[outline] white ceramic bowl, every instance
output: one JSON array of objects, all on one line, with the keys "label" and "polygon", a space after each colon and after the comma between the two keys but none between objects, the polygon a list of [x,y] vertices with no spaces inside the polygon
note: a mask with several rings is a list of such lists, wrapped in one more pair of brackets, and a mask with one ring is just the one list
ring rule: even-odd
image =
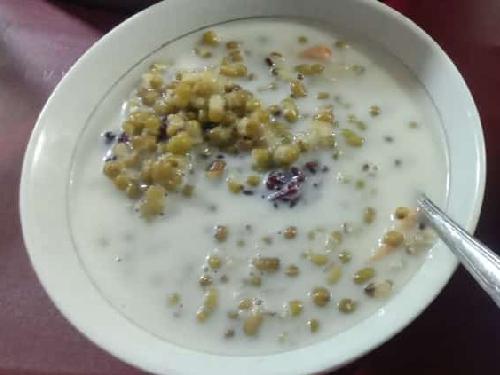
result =
[{"label": "white ceramic bowl", "polygon": [[92,47],[73,67],[56,89],[42,112],[34,130],[25,156],[21,186],[21,215],[25,241],[34,267],[42,283],[59,309],[77,328],[95,343],[126,362],[155,373],[210,374],[275,374],[308,373],[339,367],[383,343],[408,324],[431,302],[445,284],[456,267],[456,259],[441,243],[433,249],[422,267],[401,292],[394,296],[382,310],[349,330],[325,341],[300,349],[266,356],[228,357],[204,353],[178,347],[154,336],[130,322],[105,300],[83,270],[74,248],[68,223],[67,198],[72,157],[80,134],[88,121],[96,112],[108,110],[99,105],[109,96],[124,98],[126,94],[116,83],[124,78],[131,80],[138,79],[140,72],[131,67],[146,61],[149,55],[170,40],[199,28],[233,19],[260,16],[281,16],[313,18],[328,23],[339,32],[368,38],[396,56],[414,72],[426,88],[441,116],[449,149],[450,182],[447,212],[469,230],[473,230],[478,219],[485,181],[485,151],[479,116],[470,93],[455,66],[437,44],[417,26],[400,14],[377,1],[347,0],[326,1],[322,0],[170,0],[154,6],[124,22]]}]

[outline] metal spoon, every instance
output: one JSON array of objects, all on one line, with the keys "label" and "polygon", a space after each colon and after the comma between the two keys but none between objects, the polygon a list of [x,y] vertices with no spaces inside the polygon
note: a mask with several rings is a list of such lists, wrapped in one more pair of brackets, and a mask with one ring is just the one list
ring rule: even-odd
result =
[{"label": "metal spoon", "polygon": [[424,216],[432,227],[443,241],[456,256],[463,265],[495,302],[500,308],[500,257],[480,242],[472,237],[434,204],[429,198],[422,194],[418,200],[418,204],[421,209]]}]

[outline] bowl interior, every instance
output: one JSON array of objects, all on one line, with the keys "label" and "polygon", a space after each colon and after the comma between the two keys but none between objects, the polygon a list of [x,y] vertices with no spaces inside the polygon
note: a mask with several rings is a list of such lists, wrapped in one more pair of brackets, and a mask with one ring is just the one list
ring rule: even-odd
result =
[{"label": "bowl interior", "polygon": [[222,357],[181,348],[157,338],[133,324],[107,303],[82,268],[74,249],[68,224],[67,196],[72,157],[80,135],[89,119],[103,108],[98,106],[114,89],[127,90],[117,86],[123,76],[140,72],[136,67],[146,63],[149,55],[169,41],[199,28],[238,18],[270,16],[311,18],[328,24],[340,33],[370,39],[397,57],[414,72],[427,90],[441,116],[448,147],[450,182],[447,212],[469,230],[474,229],[479,215],[485,180],[484,146],[479,117],[470,93],[454,65],[432,39],[410,21],[386,6],[373,1],[345,0],[330,2],[319,0],[302,1],[298,0],[213,0],[209,3],[190,0],[170,0],[154,6],[123,23],[100,41],[79,60],[56,89],[39,118],[25,156],[21,186],[21,213],[25,241],[34,266],[42,283],[60,310],[82,332],[99,345],[123,360],[152,372],[171,373],[233,373],[234,365],[244,373],[300,373],[315,372],[344,364],[383,342],[399,331],[430,303],[447,281],[456,266],[456,260],[442,244],[435,246],[419,271],[405,287],[374,315],[351,329],[328,340],[298,350],[259,357]]}]

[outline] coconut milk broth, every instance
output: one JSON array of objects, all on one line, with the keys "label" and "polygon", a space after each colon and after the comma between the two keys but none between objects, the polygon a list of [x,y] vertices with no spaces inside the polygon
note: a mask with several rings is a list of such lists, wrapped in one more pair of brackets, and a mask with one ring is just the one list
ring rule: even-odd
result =
[{"label": "coconut milk broth", "polygon": [[[421,190],[442,204],[446,196],[447,176],[445,145],[441,136],[439,116],[425,90],[403,64],[373,44],[349,40],[318,28],[287,20],[252,19],[211,27],[223,41],[232,40],[242,42],[248,68],[257,77],[252,81],[236,81],[269,105],[278,103],[289,94],[289,85],[283,84],[272,90],[265,89],[270,82],[269,67],[263,62],[270,51],[281,51],[294,65],[304,62],[295,56],[308,45],[322,43],[334,46],[336,41],[347,40],[348,48],[333,48],[333,62],[362,66],[366,69],[360,76],[337,71],[330,80],[312,79],[307,84],[308,96],[297,101],[302,118],[292,126],[298,130],[305,127],[319,105],[333,103],[335,118],[340,124],[348,123],[351,114],[368,126],[363,132],[366,142],[360,149],[344,147],[342,154],[336,161],[330,151],[303,154],[296,164],[302,165],[311,160],[318,161],[319,169],[313,174],[308,172],[307,184],[296,206],[281,204],[276,207],[266,199],[265,186],[254,190],[253,195],[228,193],[224,180],[215,183],[206,179],[204,173],[205,164],[186,177],[196,190],[193,199],[176,198],[168,200],[165,214],[151,222],[145,221],[134,209],[134,205],[115,190],[102,174],[102,159],[107,149],[97,133],[84,151],[76,155],[70,198],[72,228],[80,256],[90,276],[106,298],[130,320],[152,333],[178,345],[203,351],[231,355],[256,355],[288,350],[323,340],[349,328],[383,307],[387,299],[368,298],[362,286],[353,283],[353,274],[362,267],[373,267],[378,277],[393,281],[393,293],[397,293],[419,268],[425,258],[425,253],[411,256],[400,250],[376,262],[369,259],[383,233],[391,226],[391,216],[397,206],[415,207],[416,191]],[[202,59],[192,52],[202,32],[181,38],[154,55],[154,60],[171,62],[166,74],[170,80],[176,70],[197,69],[220,62],[224,49],[217,50],[212,58]],[[329,261],[339,264],[338,254],[344,250],[351,252],[352,260],[342,266],[342,276],[336,285],[325,284],[326,271],[304,258],[304,253],[321,251],[333,229],[348,232],[339,246],[328,255]],[[221,269],[208,271],[218,289],[219,299],[216,312],[203,323],[196,322],[196,313],[205,294],[198,281],[206,266],[206,256],[217,254],[223,261]],[[242,333],[242,320],[228,318],[227,313],[237,309],[239,301],[245,298],[256,298],[264,309],[275,316],[266,316],[257,336],[248,337]],[[263,276],[261,287],[256,287],[242,281],[249,277],[249,264],[256,255],[280,258],[282,271]],[[252,174],[248,156],[225,156],[229,175],[241,178]],[[326,307],[314,306],[308,293],[316,286],[324,286],[331,291],[331,300]],[[356,310],[348,314],[340,313],[336,304],[344,297],[356,301]],[[103,123],[101,130],[118,129],[127,108],[111,108],[117,114],[115,123]],[[300,300],[304,305],[299,317],[291,317],[284,305],[293,300]],[[213,227],[224,224],[228,229],[228,239],[222,243],[213,239]],[[376,208],[376,220],[368,225],[363,222],[363,210],[367,207]],[[283,271],[291,263],[300,267],[300,275],[294,278],[286,277]],[[289,225],[297,228],[296,239],[284,239],[283,232]],[[306,322],[317,318],[321,327],[312,334]],[[180,294],[180,302],[174,306],[169,305],[169,297],[174,293]],[[369,114],[372,105],[380,106],[380,114],[374,117]],[[317,92],[329,92],[330,98],[318,101]],[[308,44],[297,43],[299,36],[307,36]],[[228,330],[234,330],[234,337],[224,337]]]}]

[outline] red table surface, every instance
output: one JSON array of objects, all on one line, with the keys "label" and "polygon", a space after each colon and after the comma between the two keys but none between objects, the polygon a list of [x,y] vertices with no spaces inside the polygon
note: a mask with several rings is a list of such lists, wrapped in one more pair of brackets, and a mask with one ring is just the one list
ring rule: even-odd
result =
[{"label": "red table surface", "polygon": [[[141,372],[121,362],[99,349],[80,334],[60,315],[41,287],[32,269],[23,244],[18,211],[18,187],[23,153],[36,118],[51,91],[75,60],[104,33],[128,16],[115,11],[71,5],[67,1],[21,0],[0,0],[0,274],[0,374],[137,374]],[[500,314],[496,307],[461,267],[460,267],[437,300],[406,329],[381,347],[338,372],[344,374],[432,373],[437,374],[500,374],[500,361],[497,356],[500,345]],[[390,4],[412,19],[437,40],[458,66],[473,93],[482,119],[488,151],[488,180],[483,211],[476,235],[493,248],[500,248],[496,216],[500,210],[500,169],[500,148],[497,143],[500,139],[500,106],[498,97],[500,83],[500,0],[391,0]]]}]

